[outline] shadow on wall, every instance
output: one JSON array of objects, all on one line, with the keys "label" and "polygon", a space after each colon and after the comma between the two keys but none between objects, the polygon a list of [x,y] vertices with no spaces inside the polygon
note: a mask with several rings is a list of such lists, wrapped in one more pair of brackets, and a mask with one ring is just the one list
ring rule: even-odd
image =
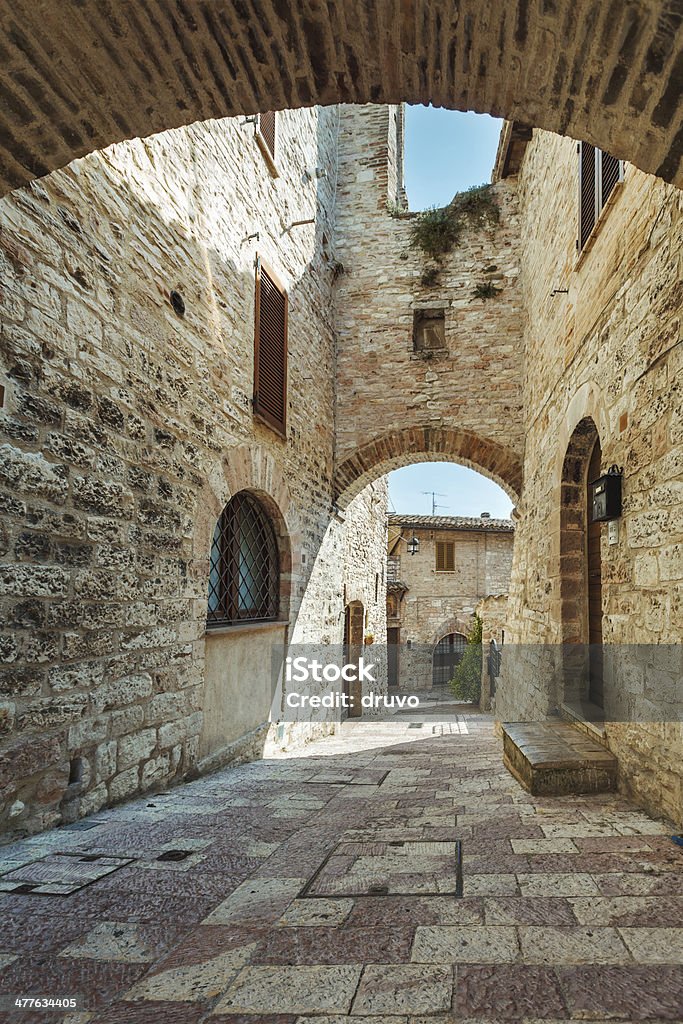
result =
[{"label": "shadow on wall", "polygon": [[[287,524],[293,547],[291,620],[294,624],[329,518],[331,503],[333,356],[328,310],[333,272],[321,254],[321,231],[332,232],[322,214],[312,236],[293,237],[280,222],[266,225],[259,244],[279,257],[290,281],[290,352],[289,435],[286,444],[252,418],[253,280],[251,257],[238,261],[249,225],[239,224],[236,238],[229,205],[235,186],[229,172],[207,185],[206,168],[224,159],[221,126],[207,124],[96,154],[2,201],[2,352],[9,385],[0,458],[4,561],[0,573],[4,620],[0,776],[3,789],[2,828],[39,830],[181,777],[196,766],[203,723],[219,709],[224,721],[231,720],[230,704],[247,692],[251,717],[240,720],[254,757],[263,750],[260,730],[270,711],[269,692],[257,701],[248,650],[263,655],[264,641],[240,639],[242,673],[224,675],[225,686],[205,692],[208,557],[212,528],[206,517],[211,469],[247,444],[258,469],[274,465],[293,491]],[[319,165],[331,163],[333,133],[328,110],[316,136]],[[318,180],[312,207],[329,209],[333,182]],[[309,560],[303,566],[299,547],[305,535]],[[329,580],[331,600],[337,600],[337,582]],[[223,656],[223,671],[234,655],[232,649]]]}]

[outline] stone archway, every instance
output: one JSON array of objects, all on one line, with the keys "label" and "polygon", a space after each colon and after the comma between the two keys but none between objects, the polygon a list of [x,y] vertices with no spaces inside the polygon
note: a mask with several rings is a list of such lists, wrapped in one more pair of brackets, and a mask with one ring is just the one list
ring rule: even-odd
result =
[{"label": "stone archway", "polygon": [[[272,453],[258,445],[235,447],[214,463],[207,476],[207,482],[201,493],[194,515],[193,555],[191,573],[202,580],[208,579],[209,552],[216,520],[231,497],[241,491],[252,492],[264,506],[271,518],[275,530],[280,556],[280,589],[282,618],[289,617],[290,597],[301,566],[300,531],[292,511],[291,496],[283,473]],[[203,592],[199,603],[199,614],[203,617],[206,611],[206,599]]]},{"label": "stone archway", "polygon": [[522,490],[522,460],[514,451],[498,443],[479,436],[469,431],[445,428],[411,427],[385,434],[367,443],[341,462],[336,470],[334,489],[337,502],[342,508],[369,483],[392,470],[421,461],[451,461],[473,469],[495,482],[516,502]]},{"label": "stone archway", "polygon": [[453,675],[453,671],[462,659],[467,641],[467,635],[461,631],[452,631],[439,639],[432,652],[432,687],[446,686]]},{"label": "stone archway", "polygon": [[590,523],[589,484],[599,474],[601,451],[598,429],[591,416],[585,416],[576,426],[569,440],[562,467],[560,522],[560,587],[561,633],[563,652],[564,704],[602,707],[602,618],[600,552],[600,525]]},{"label": "stone archway", "polygon": [[467,637],[472,627],[472,619],[468,621],[458,616],[450,619],[443,623],[432,635],[430,642],[433,647],[442,639],[449,634],[459,633]]},{"label": "stone archway", "polygon": [[125,0],[115,5],[89,0],[36,3],[32,0],[11,0],[0,13],[0,91],[0,191],[16,188],[98,148],[206,119],[317,104],[419,102],[485,112],[588,141],[668,181],[683,184],[683,141],[679,115],[681,12],[674,0],[632,0],[608,4],[595,0],[493,1],[485,5],[469,0],[454,5],[451,0],[376,0],[374,4],[353,0],[337,6],[305,0],[289,5],[267,1],[259,6],[230,4],[220,0],[187,0],[169,5]]}]

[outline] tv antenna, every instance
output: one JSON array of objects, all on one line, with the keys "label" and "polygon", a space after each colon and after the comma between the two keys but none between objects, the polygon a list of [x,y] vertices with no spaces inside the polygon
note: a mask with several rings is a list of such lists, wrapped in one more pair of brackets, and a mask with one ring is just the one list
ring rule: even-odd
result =
[{"label": "tv antenna", "polygon": [[431,495],[432,501],[432,510],[431,514],[435,516],[437,508],[447,508],[447,506],[440,504],[436,502],[436,497],[443,496],[447,496],[441,492],[427,491],[423,492],[423,494],[427,495]]}]

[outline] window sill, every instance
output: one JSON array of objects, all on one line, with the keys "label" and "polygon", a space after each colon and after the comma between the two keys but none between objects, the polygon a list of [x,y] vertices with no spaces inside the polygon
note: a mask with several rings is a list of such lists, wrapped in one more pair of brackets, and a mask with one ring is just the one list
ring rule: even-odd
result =
[{"label": "window sill", "polygon": [[234,633],[257,632],[267,632],[273,630],[279,630],[289,625],[289,620],[275,620],[269,621],[236,623],[222,626],[207,626],[205,633],[205,637],[221,636]]},{"label": "window sill", "polygon": [[276,424],[265,414],[258,410],[254,401],[253,408],[253,414],[254,418],[258,423],[267,428],[280,439],[286,442],[287,440],[287,433],[286,424],[283,426]]},{"label": "window sill", "polygon": [[623,190],[625,183],[625,179],[616,183],[597,219],[582,249],[578,254],[573,268],[574,272],[578,272],[582,267],[585,260],[591,251],[595,243],[601,232],[607,216],[612,207]]}]

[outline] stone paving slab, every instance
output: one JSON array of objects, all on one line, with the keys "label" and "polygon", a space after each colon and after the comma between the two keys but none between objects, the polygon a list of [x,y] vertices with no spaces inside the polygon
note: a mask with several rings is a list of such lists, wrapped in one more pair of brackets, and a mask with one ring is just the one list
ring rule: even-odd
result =
[{"label": "stone paving slab", "polygon": [[[0,892],[0,994],[74,994],[81,1000],[76,1012],[6,1014],[9,1023],[136,1024],[335,1024],[367,1017],[369,1024],[548,1024],[567,1020],[670,1022],[683,1022],[683,850],[671,843],[668,823],[653,821],[618,794],[534,798],[512,780],[501,763],[501,746],[486,717],[471,715],[465,732],[432,733],[393,723],[346,723],[340,735],[266,762],[240,766],[108,811],[91,829],[64,828],[3,848],[0,875],[63,854],[126,858],[130,862],[67,896]],[[454,895],[453,853],[456,840],[463,841],[463,896]],[[160,854],[176,849],[189,851],[182,861],[157,861]],[[325,864],[324,892],[311,891]],[[379,887],[370,896],[359,885]]]}]

